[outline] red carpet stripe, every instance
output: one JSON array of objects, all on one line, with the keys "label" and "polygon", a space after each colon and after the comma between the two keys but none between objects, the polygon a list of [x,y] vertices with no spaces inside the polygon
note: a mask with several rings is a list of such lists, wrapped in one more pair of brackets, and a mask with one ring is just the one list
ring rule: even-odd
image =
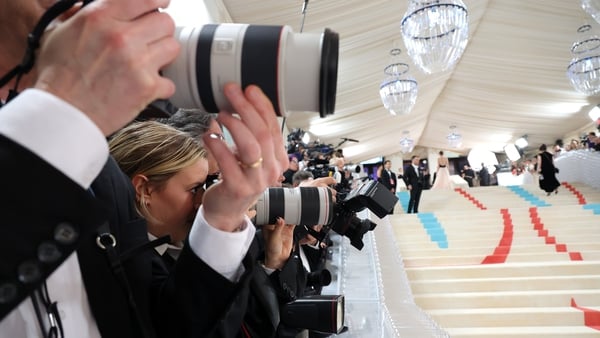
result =
[{"label": "red carpet stripe", "polygon": [[503,217],[504,229],[503,233],[498,245],[495,249],[493,254],[485,257],[481,264],[495,264],[504,263],[508,256],[512,244],[513,236],[513,225],[511,216],[508,209],[501,209],[500,211]]},{"label": "red carpet stripe", "polygon": [[577,197],[579,205],[583,205],[587,204],[587,202],[585,198],[581,192],[577,189],[567,182],[563,182],[562,185],[573,194]]},{"label": "red carpet stripe", "polygon": [[533,225],[533,229],[538,231],[538,237],[541,237],[545,239],[545,243],[549,245],[554,245],[556,252],[561,253],[568,253],[570,260],[575,261],[583,261],[582,253],[576,252],[569,252],[566,244],[557,243],[555,236],[549,236],[549,233],[547,229],[544,229],[544,224],[542,223],[536,208],[533,207],[529,209],[530,218]]},{"label": "red carpet stripe", "polygon": [[462,195],[469,200],[476,206],[480,209],[483,210],[487,210],[487,206],[486,208],[482,203],[467,192],[464,189],[460,188],[455,188],[455,191]]},{"label": "red carpet stripe", "polygon": [[600,311],[583,307],[578,306],[573,298],[571,298],[571,307],[572,307],[581,311],[584,313],[584,322],[586,326],[596,330],[600,330]]}]

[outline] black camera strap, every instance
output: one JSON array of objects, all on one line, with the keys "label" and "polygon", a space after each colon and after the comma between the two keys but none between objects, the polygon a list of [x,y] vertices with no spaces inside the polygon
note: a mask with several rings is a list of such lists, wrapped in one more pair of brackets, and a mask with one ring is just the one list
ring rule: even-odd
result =
[{"label": "black camera strap", "polygon": [[[18,95],[18,85],[22,76],[30,71],[33,67],[35,63],[35,54],[40,45],[41,38],[49,24],[58,17],[69,9],[73,7],[79,0],[59,0],[45,12],[37,23],[33,30],[27,37],[27,47],[25,53],[20,63],[3,76],[0,79],[0,87],[4,87],[10,81],[16,77],[16,81],[14,87],[10,90],[9,95],[4,103],[0,103],[0,108]],[[83,0],[83,6],[86,5],[93,0]]]},{"label": "black camera strap", "polygon": [[317,244],[315,245],[320,245],[323,241],[325,238],[327,234],[326,232],[318,231],[315,230],[311,227],[306,227],[306,229],[310,235],[317,239]]},{"label": "black camera strap", "polygon": [[40,45],[40,40],[47,27],[52,21],[72,7],[78,0],[61,0],[52,5],[42,16],[31,33],[28,35],[27,42],[27,48],[24,56],[20,64],[15,67],[0,79],[0,88],[7,84],[10,80],[16,76],[18,76],[17,82],[23,74],[27,73],[32,69],[35,62],[35,53]]},{"label": "black camera strap", "polygon": [[96,245],[105,252],[111,268],[120,285],[127,296],[127,300],[131,311],[135,317],[143,337],[154,337],[150,330],[151,325],[145,321],[139,310],[135,301],[131,287],[123,266],[123,262],[147,250],[152,249],[160,245],[170,242],[170,236],[164,236],[135,247],[119,255],[116,249],[117,241],[110,231],[108,223],[105,223],[97,229]]}]

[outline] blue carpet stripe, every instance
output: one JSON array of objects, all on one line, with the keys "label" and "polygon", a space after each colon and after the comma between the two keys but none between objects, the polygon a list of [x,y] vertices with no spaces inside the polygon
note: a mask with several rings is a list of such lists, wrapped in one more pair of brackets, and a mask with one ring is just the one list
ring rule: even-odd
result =
[{"label": "blue carpet stripe", "polygon": [[447,237],[443,228],[433,213],[418,213],[417,216],[425,229],[431,240],[437,244],[439,248],[446,249],[448,248],[448,244]]},{"label": "blue carpet stripe", "polygon": [[519,186],[507,186],[507,188],[532,205],[538,207],[542,207],[551,206],[551,204],[549,204],[545,201],[539,198],[523,188]]},{"label": "blue carpet stripe", "polygon": [[410,197],[410,193],[407,191],[400,191],[402,192],[397,192],[396,194],[399,200],[399,202],[404,212],[407,212],[408,208],[408,204]]},{"label": "blue carpet stripe", "polygon": [[588,210],[592,210],[594,214],[600,215],[600,204],[585,204],[587,205],[583,205],[583,209]]}]

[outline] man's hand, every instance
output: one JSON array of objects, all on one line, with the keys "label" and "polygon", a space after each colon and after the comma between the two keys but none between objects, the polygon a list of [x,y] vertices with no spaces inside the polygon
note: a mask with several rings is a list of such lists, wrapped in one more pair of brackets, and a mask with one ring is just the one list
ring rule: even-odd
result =
[{"label": "man's hand", "polygon": [[129,122],[148,104],[154,99],[171,97],[175,90],[174,82],[160,76],[159,70],[174,60],[179,51],[179,45],[173,36],[175,25],[170,15],[156,11],[169,5],[169,0],[96,0],[86,6],[52,30],[47,32],[41,47],[36,69],[38,75],[35,87],[49,92],[69,103],[85,113],[99,128],[105,135],[109,135]]},{"label": "man's hand", "polygon": [[293,247],[293,241],[294,225],[286,224],[282,218],[278,218],[276,224],[263,226],[262,232],[265,240],[265,260],[264,264],[267,268],[274,269],[280,269],[284,266],[290,255]]},{"label": "man's hand", "polygon": [[218,119],[230,132],[235,144],[235,152],[227,146],[222,140],[211,138],[208,134],[203,137],[204,144],[214,156],[218,163],[221,170],[222,180],[210,187],[205,193],[203,203],[204,215],[207,222],[218,229],[225,231],[235,231],[244,221],[246,212],[264,190],[275,185],[281,174],[287,167],[289,162],[276,116],[270,101],[258,87],[252,85],[247,87],[243,92],[238,84],[228,83],[224,88],[224,93],[240,118],[235,117],[229,112],[220,112]]}]

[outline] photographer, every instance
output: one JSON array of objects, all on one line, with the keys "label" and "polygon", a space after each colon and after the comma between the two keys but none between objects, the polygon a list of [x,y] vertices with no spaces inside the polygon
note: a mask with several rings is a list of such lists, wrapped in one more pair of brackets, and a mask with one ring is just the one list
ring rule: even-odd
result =
[{"label": "photographer", "polygon": [[[264,225],[258,228],[255,237],[259,249],[257,254],[260,267],[255,269],[250,282],[250,296],[248,300],[248,309],[244,317],[244,331],[254,337],[271,337],[275,335],[279,337],[294,336],[299,330],[295,328],[289,329],[279,325],[273,317],[279,308],[279,303],[283,304],[305,294],[316,294],[320,286],[307,283],[307,272],[314,271],[323,267],[316,268],[324,258],[324,243],[319,243],[317,239],[308,234],[301,239],[293,240],[294,234],[300,227],[285,223],[280,217],[275,224]],[[142,133],[130,134],[129,141],[133,148],[150,147],[156,150],[150,154],[146,151],[139,151],[135,154],[131,151],[127,152],[129,158],[124,161],[128,167],[152,167],[165,162],[164,157],[173,157],[175,150],[162,149],[164,144],[152,144],[150,140],[173,139],[174,135],[167,135],[165,130],[164,135],[152,138]],[[204,134],[221,135],[222,131],[209,114],[198,111],[180,109],[174,115],[160,121],[184,131],[195,140],[201,139]],[[298,186],[302,180],[305,185],[324,186],[334,184],[333,178],[312,180],[312,174],[307,171],[298,171],[293,176],[293,186]],[[209,170],[211,166],[210,153],[208,153]],[[149,180],[154,182],[157,178],[148,176]],[[167,255],[166,260],[169,265],[172,260]],[[320,226],[314,226],[316,231],[320,231]],[[218,171],[218,164],[214,166],[214,171]],[[123,134],[128,127],[118,133]],[[113,148],[114,137],[110,144]],[[120,156],[115,156],[120,163]],[[170,252],[177,250],[170,247]],[[175,148],[184,149],[181,145]],[[306,244],[306,250],[301,250]]]},{"label": "photographer", "polygon": [[[204,182],[210,167],[204,150],[195,140],[205,132],[220,132],[220,130],[208,130],[210,123],[201,123],[196,126],[185,124],[193,129],[185,133],[164,124],[152,121],[134,123],[120,130],[111,137],[109,144],[111,153],[123,171],[131,179],[136,191],[136,207],[147,221],[149,236],[154,239],[169,234],[171,242],[155,247],[157,255],[168,269],[173,268],[182,251],[183,241],[188,235],[194,215],[202,201]],[[265,238],[264,248],[259,251],[256,256],[261,258],[262,266],[269,271],[280,270],[289,258],[292,244],[293,226],[285,225],[282,219],[275,224],[262,227],[256,234],[255,241]],[[261,274],[260,268],[253,268],[250,294],[247,299],[249,307],[245,314],[243,323],[244,331],[251,332],[252,336],[263,337],[273,336],[276,326],[267,321],[270,312],[277,310],[276,301],[272,311],[271,304],[265,302],[254,286],[264,287],[264,283],[260,280],[255,281]],[[228,313],[221,319],[227,321]],[[206,122],[210,120],[201,119]]]},{"label": "photographer", "polygon": [[[307,232],[321,242],[330,230],[346,237],[356,249],[361,250],[364,246],[363,237],[368,231],[372,231],[377,226],[371,220],[358,218],[356,213],[367,208],[380,218],[384,217],[397,202],[398,198],[381,184],[375,181],[366,182],[349,192],[344,199],[340,200],[339,195],[328,186],[335,182],[331,176],[314,180],[306,179],[307,185],[322,181],[327,187],[317,187],[301,186],[294,188],[273,187],[266,190],[256,202],[256,215],[254,221],[257,226],[263,226],[271,224],[283,217],[287,223],[296,224],[298,238],[308,238]],[[288,302],[279,305],[282,326],[286,328],[298,329],[302,328],[320,332],[339,333],[343,330],[344,306],[344,295],[321,295],[315,287],[315,281],[320,285],[328,285],[331,276],[323,271],[320,275],[307,276],[307,269],[313,270],[310,266],[305,270],[301,258],[302,252],[297,245],[294,253],[279,273],[281,284],[274,280],[274,285],[285,292],[278,298]],[[304,224],[318,224],[324,226],[314,232]]]},{"label": "photographer", "polygon": [[[271,269],[269,278],[274,292],[276,292],[279,304],[278,308],[282,308],[285,303],[294,301],[308,295],[320,294],[321,285],[313,285],[310,272],[321,272],[324,262],[325,246],[310,234],[303,232],[304,226],[299,224],[294,225],[286,224],[293,232],[293,242],[282,241],[294,245],[289,248],[285,247],[288,253],[288,259],[276,269]],[[314,179],[309,171],[299,171],[293,175],[294,187],[328,187],[336,183],[332,176]],[[283,321],[277,328],[277,337],[297,337],[300,332],[307,331],[296,327],[288,327]],[[275,225],[266,225],[261,228],[261,232],[272,231],[273,227],[281,227],[282,223]],[[314,225],[310,227],[319,232],[323,225]],[[272,235],[268,235],[266,239],[267,245]],[[279,218],[278,223],[284,222],[283,218]],[[333,194],[335,200],[335,191],[330,188]],[[290,234],[287,229],[282,233]],[[281,238],[276,240],[281,243]],[[275,253],[271,255],[277,257]]]},{"label": "photographer", "polygon": [[[188,161],[195,160],[200,147],[192,145],[189,140],[185,140],[171,128],[154,123],[144,122],[133,124],[121,130],[112,137],[109,144],[113,154],[125,173],[132,178],[136,187],[140,185],[140,176],[146,178],[146,183],[156,187],[164,186],[164,190],[154,189],[162,202],[152,208],[153,214],[145,207],[141,198],[136,198],[137,206],[147,217],[149,225],[149,233],[155,237],[169,229],[172,240],[177,238],[176,234],[186,233],[190,230],[187,224],[176,224],[165,222],[165,215],[170,215],[169,220],[189,218],[186,208],[191,208],[191,192],[195,203],[201,195],[202,168],[183,168]],[[287,289],[275,289],[275,285],[293,286],[297,283],[297,274],[293,273],[295,263],[289,258],[292,251],[294,226],[285,223],[283,219],[278,219],[276,223],[260,227],[256,232],[253,258],[257,257],[250,282],[250,293],[247,298],[248,306],[243,319],[243,331],[253,337],[273,337],[276,333],[278,324],[273,319],[274,312],[278,311],[279,295],[284,303],[297,295],[295,286],[292,294],[287,294]],[[209,114],[200,111],[180,109],[174,115],[160,121],[186,133],[190,139],[201,141],[204,134],[208,134],[212,138],[222,134],[220,127]],[[166,248],[166,244],[156,248],[167,266],[171,267],[177,259],[181,249],[176,242]],[[182,186],[170,184],[169,181],[182,180],[189,180],[183,187],[193,187],[191,191],[177,191]],[[218,162],[211,165],[211,154],[207,153],[208,171],[219,172]],[[160,215],[163,221],[161,226],[156,226],[157,219],[152,214]],[[287,265],[283,278],[279,278],[279,272]],[[276,284],[271,284],[266,274],[272,275]],[[227,321],[229,313],[219,320]],[[277,295],[269,293],[266,288],[273,290]]]},{"label": "photographer", "polygon": [[345,161],[344,157],[333,157],[331,161],[334,167],[334,171],[333,176],[336,182],[335,189],[338,193],[345,194],[350,190],[350,185],[349,178],[346,171],[345,166]]},{"label": "photographer", "polygon": [[[244,212],[264,189],[274,182],[287,164],[282,139],[271,103],[256,87],[250,86],[244,91],[237,85],[227,84],[224,93],[241,119],[223,111],[218,118],[231,132],[240,155],[236,157],[221,140],[204,137],[204,143],[219,163],[224,179],[206,191],[207,202],[199,211],[173,273],[155,268],[146,250],[120,263],[121,255],[147,243],[146,226],[134,213],[131,187],[109,158],[105,138],[134,118],[141,109],[156,98],[168,98],[176,89],[171,81],[159,76],[159,70],[173,60],[180,47],[173,37],[174,25],[169,16],[155,10],[168,5],[168,0],[95,0],[45,34],[34,71],[21,79],[19,89],[32,86],[0,110],[0,143],[1,173],[8,178],[2,186],[2,239],[0,245],[4,259],[1,271],[0,332],[6,337],[54,335],[72,337],[184,337],[235,336],[240,329],[241,319],[233,313],[226,322],[215,323],[226,311],[244,312],[244,300],[251,265],[242,265],[255,232]],[[0,0],[3,9],[0,15],[0,30],[5,38],[0,53],[0,73],[4,74],[21,61],[28,33],[44,11],[56,1],[45,0]],[[9,86],[1,88],[2,97],[7,98]],[[117,271],[110,268],[116,260],[122,268]],[[109,224],[109,229],[99,231],[101,224]],[[87,190],[97,176],[91,191]]]},{"label": "photographer", "polygon": [[[321,241],[305,231],[296,231],[301,237],[297,239],[297,247],[299,256],[305,269],[305,272],[309,274],[313,272],[319,273],[324,269],[327,244],[326,243],[329,239],[327,234]],[[319,178],[315,180],[310,172],[304,171],[295,174],[293,178],[294,187],[301,186],[309,186],[313,185],[320,186],[330,186],[335,184],[335,179],[329,177]],[[316,284],[306,285],[305,294],[320,294],[323,285]],[[307,226],[319,233],[323,227],[323,223],[316,225]],[[335,191],[331,192],[335,195]]]},{"label": "photographer", "polygon": [[[210,114],[198,109],[178,109],[175,113],[167,118],[159,119],[158,121],[169,125],[190,135],[191,137],[199,142],[202,142],[202,138],[205,133],[208,133],[211,138],[224,139],[223,133],[218,123],[216,122],[214,114]],[[207,151],[206,157],[208,162],[208,175],[205,184],[205,188],[209,187],[214,183],[218,181],[220,174],[218,164],[210,151]]]},{"label": "photographer", "polygon": [[292,181],[293,175],[299,171],[299,162],[297,157],[293,155],[288,155],[289,163],[287,170],[284,171],[283,174],[284,179],[282,183],[287,186],[291,186],[292,185]]}]

